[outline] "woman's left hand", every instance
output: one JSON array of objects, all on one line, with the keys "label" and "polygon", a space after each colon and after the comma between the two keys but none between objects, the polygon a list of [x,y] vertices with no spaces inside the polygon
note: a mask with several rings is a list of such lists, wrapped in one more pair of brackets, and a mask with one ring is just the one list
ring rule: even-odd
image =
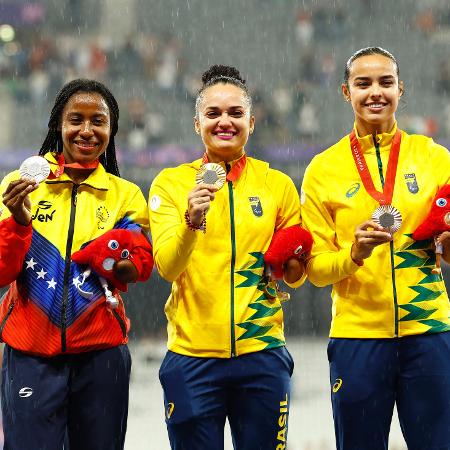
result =
[{"label": "woman's left hand", "polygon": [[292,284],[299,280],[303,275],[305,271],[305,265],[304,261],[296,258],[291,258],[284,264],[283,271],[283,275],[284,279],[287,283]]}]

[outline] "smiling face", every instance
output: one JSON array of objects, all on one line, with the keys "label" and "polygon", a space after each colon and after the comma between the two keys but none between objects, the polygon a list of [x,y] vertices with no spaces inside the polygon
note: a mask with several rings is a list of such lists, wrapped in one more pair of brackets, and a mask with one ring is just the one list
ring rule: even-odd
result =
[{"label": "smiling face", "polygon": [[94,92],[77,92],[69,98],[62,112],[61,125],[61,130],[63,145],[63,152],[66,163],[88,163],[97,159],[100,155],[104,153],[108,145],[111,133],[110,112],[107,104],[103,97],[98,93]]},{"label": "smiling face", "polygon": [[342,84],[342,91],[346,100],[351,102],[355,117],[356,127],[360,136],[385,132],[390,132],[395,122],[395,114],[400,97],[403,91],[403,83],[398,78],[396,64],[388,57],[377,54],[361,56],[353,61],[350,68],[348,84]]},{"label": "smiling face", "polygon": [[204,89],[198,109],[198,117],[194,118],[195,131],[201,135],[210,162],[232,161],[240,157],[244,152],[244,147],[254,127],[254,117],[250,115],[250,107],[247,95],[241,88],[232,84],[219,83]]}]

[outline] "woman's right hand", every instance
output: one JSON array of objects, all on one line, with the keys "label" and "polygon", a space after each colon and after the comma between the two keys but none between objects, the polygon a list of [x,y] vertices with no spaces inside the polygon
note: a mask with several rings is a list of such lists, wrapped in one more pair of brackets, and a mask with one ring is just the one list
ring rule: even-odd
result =
[{"label": "woman's right hand", "polygon": [[210,207],[210,202],[214,200],[217,189],[215,186],[201,183],[189,192],[188,197],[188,210],[190,221],[193,225],[198,226],[202,224],[204,216],[208,211]]},{"label": "woman's right hand", "polygon": [[20,179],[11,182],[8,186],[3,194],[2,199],[3,204],[8,208],[17,223],[25,226],[29,224],[31,220],[31,201],[27,195],[37,189],[39,185],[35,180],[27,179]]},{"label": "woman's right hand", "polygon": [[379,245],[392,241],[393,237],[388,231],[373,221],[369,220],[357,226],[355,230],[355,240],[352,246],[351,252],[351,256],[354,261],[361,261],[369,257],[372,253],[374,248]]}]

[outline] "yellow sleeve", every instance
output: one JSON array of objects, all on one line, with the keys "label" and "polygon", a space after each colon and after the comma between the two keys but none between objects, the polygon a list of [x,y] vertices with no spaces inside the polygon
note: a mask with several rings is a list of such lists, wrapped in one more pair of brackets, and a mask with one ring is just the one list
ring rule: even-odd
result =
[{"label": "yellow sleeve", "polygon": [[[282,229],[294,225],[301,223],[300,210],[300,199],[296,188],[291,178],[280,172],[284,186],[284,189],[280,189],[278,183],[275,186],[278,199],[279,209],[276,225],[276,230]],[[283,279],[286,285],[292,288],[297,288],[304,284],[306,277],[306,271],[300,279],[293,283],[289,283]]]},{"label": "yellow sleeve", "polygon": [[187,267],[188,263],[196,242],[199,231],[193,231],[188,228],[184,220],[184,212],[187,206],[187,195],[182,198],[174,198],[173,179],[167,176],[167,169],[161,172],[152,183],[149,194],[149,212],[150,226],[153,243],[153,252],[155,264],[161,276],[168,281],[172,282],[176,280],[179,276]]},{"label": "yellow sleeve", "polygon": [[306,170],[302,185],[302,207],[301,211],[302,225],[312,233],[314,242],[311,254],[307,262],[306,272],[309,279],[314,285],[321,287],[338,282],[356,272],[359,267],[351,258],[351,247],[338,249],[335,242],[336,230],[332,212],[328,209],[326,200],[327,196],[326,174],[321,174],[321,165],[315,157]]},{"label": "yellow sleeve", "polygon": [[450,152],[444,147],[431,141],[432,145],[430,152],[430,160],[435,162],[435,173],[438,179],[438,189],[445,185],[450,183]]}]

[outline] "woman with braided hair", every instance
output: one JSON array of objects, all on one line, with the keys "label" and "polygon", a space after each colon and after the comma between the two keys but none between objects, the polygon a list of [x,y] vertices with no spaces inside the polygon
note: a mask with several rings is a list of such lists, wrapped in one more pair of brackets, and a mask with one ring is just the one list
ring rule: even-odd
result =
[{"label": "woman with braided hair", "polygon": [[228,417],[235,449],[243,450],[286,449],[291,378],[294,363],[285,346],[281,301],[286,297],[275,287],[273,277],[282,278],[296,287],[303,283],[304,266],[301,257],[311,243],[309,234],[299,226],[300,210],[298,194],[291,179],[265,162],[247,156],[244,147],[254,127],[250,97],[245,81],[233,66],[212,66],[203,76],[203,85],[198,94],[194,122],[195,130],[201,137],[205,150],[202,158],[176,168],[163,170],[155,179],[150,189],[149,210],[156,265],[161,275],[173,283],[172,292],[164,310],[168,319],[168,351],[160,369],[160,379],[163,386],[167,426],[172,449],[179,450],[201,449],[222,450],[224,445],[224,424]]},{"label": "woman with braided hair", "polygon": [[[8,238],[7,245],[1,245],[2,261],[9,262],[0,280],[1,285],[12,283],[0,306],[0,338],[5,343],[2,384],[2,406],[5,450],[37,449],[61,450],[66,432],[71,450],[123,450],[127,419],[129,378],[131,361],[126,343],[129,324],[118,289],[126,290],[126,283],[149,278],[152,266],[151,247],[143,233],[148,230],[148,218],[145,200],[138,186],[120,178],[115,152],[114,137],[118,129],[119,111],[115,98],[104,85],[94,80],[79,79],[67,83],[58,94],[50,117],[47,136],[39,153],[50,164],[50,176],[39,184],[32,179],[20,178],[18,171],[8,174],[0,185],[3,212],[0,223],[1,241]],[[88,268],[75,262],[75,254],[105,254],[115,249],[121,253],[119,257],[106,258],[96,266],[93,261]],[[96,275],[107,270],[106,281]]]}]

